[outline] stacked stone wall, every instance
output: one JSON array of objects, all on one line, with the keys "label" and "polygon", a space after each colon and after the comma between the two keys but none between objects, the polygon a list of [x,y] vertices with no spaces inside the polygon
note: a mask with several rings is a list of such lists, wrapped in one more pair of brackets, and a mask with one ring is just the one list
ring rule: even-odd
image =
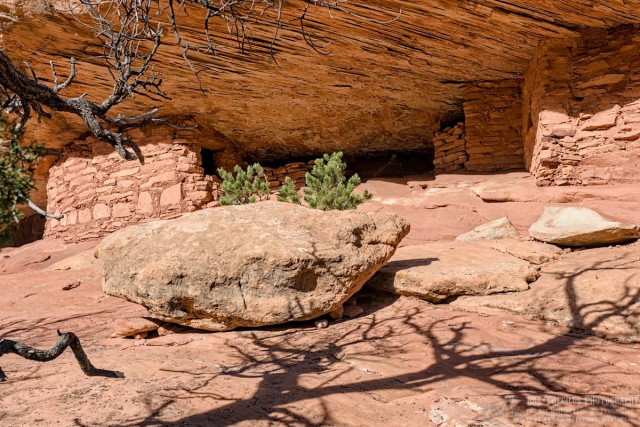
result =
[{"label": "stacked stone wall", "polygon": [[465,165],[465,169],[469,171],[494,171],[524,168],[524,152],[522,138],[522,111],[521,80],[503,80],[482,82],[466,86],[464,96],[465,132],[466,150],[469,158]]},{"label": "stacked stone wall", "polygon": [[182,139],[174,139],[171,134],[162,133],[145,137],[141,147],[145,160],[144,164],[134,161],[126,161],[120,158],[108,144],[91,139],[79,140],[65,147],[64,156],[51,167],[47,184],[48,212],[65,215],[61,221],[48,219],[45,230],[45,236],[59,236],[68,241],[77,241],[100,237],[124,226],[152,219],[170,218],[205,207],[216,206],[220,194],[218,178],[204,175],[201,167],[200,148],[198,144]]},{"label": "stacked stone wall", "polygon": [[444,128],[441,132],[435,133],[433,141],[434,147],[434,157],[433,161],[435,173],[455,172],[464,169],[465,165],[469,158],[466,150],[465,127],[464,122],[460,122],[453,126]]},{"label": "stacked stone wall", "polygon": [[272,191],[277,191],[281,186],[285,184],[285,180],[288,175],[291,178],[298,189],[305,186],[305,176],[313,167],[315,161],[312,160],[307,162],[295,162],[286,164],[277,168],[264,167],[264,172],[266,177]]},{"label": "stacked stone wall", "polygon": [[585,185],[636,182],[640,181],[640,33],[638,28],[628,26],[610,30],[590,30],[572,40],[564,42],[546,42],[541,45],[525,76],[523,118],[526,164],[540,185]]}]

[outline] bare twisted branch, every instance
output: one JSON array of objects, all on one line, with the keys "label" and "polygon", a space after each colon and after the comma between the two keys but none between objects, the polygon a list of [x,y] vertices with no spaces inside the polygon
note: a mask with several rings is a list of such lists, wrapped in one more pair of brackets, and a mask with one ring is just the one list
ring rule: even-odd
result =
[{"label": "bare twisted branch", "polygon": [[[58,342],[50,349],[46,350],[41,350],[7,339],[0,341],[0,357],[6,354],[15,354],[29,360],[40,362],[47,362],[55,359],[61,355],[67,347],[71,348],[83,372],[88,376],[99,376],[113,378],[124,378],[123,372],[95,368],[88,358],[81,345],[80,341],[76,335],[70,332],[64,333],[57,331],[59,338]],[[0,381],[6,381],[7,377],[0,367]]]}]

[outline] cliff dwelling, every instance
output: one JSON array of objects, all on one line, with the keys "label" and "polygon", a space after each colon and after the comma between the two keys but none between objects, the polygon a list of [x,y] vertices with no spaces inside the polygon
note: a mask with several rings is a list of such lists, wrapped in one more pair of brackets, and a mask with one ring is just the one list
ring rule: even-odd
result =
[{"label": "cliff dwelling", "polygon": [[[28,129],[28,136],[63,154],[39,165],[37,201],[53,213],[65,215],[61,221],[47,219],[43,233],[72,241],[98,237],[129,224],[155,218],[171,218],[187,212],[217,205],[220,192],[216,168],[257,161],[266,166],[266,174],[273,191],[280,186],[286,173],[301,187],[314,158],[328,152],[343,151],[353,169],[364,177],[421,174],[496,172],[527,169],[541,186],[582,185],[637,182],[640,178],[640,36],[640,7],[634,2],[592,6],[591,2],[571,1],[571,7],[562,8],[555,2],[457,2],[443,1],[382,5],[382,11],[403,10],[402,19],[387,26],[358,26],[349,21],[318,16],[317,30],[333,28],[331,55],[317,55],[302,43],[282,39],[287,46],[275,65],[269,56],[259,52],[227,57],[231,50],[223,50],[220,58],[194,58],[200,77],[215,87],[202,94],[187,66],[169,74],[172,100],[162,105],[162,116],[185,126],[178,128],[159,126],[130,132],[143,149],[145,164],[122,161],[107,143],[98,142],[71,118],[59,116],[42,126]],[[100,91],[108,90],[99,62],[89,59],[96,47],[86,33],[64,13],[51,9],[46,14],[30,13],[20,22],[9,25],[2,42],[8,52],[22,49],[38,37],[25,38],[25,31],[46,31],[50,49],[33,49],[31,61],[38,73],[52,56],[57,63],[72,55],[86,58],[78,78]],[[159,54],[158,69],[178,66],[181,56],[175,44]],[[147,108],[155,105],[139,97],[130,108]]]},{"label": "cliff dwelling", "polygon": [[640,425],[640,0],[0,0],[0,426],[268,426],[405,427],[409,426]]}]

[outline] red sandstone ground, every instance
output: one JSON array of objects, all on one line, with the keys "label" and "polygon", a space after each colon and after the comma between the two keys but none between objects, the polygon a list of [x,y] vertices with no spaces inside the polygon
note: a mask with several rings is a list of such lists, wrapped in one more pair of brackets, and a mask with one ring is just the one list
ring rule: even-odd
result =
[{"label": "red sandstone ground", "polygon": [[[472,313],[449,305],[433,305],[419,300],[365,292],[357,298],[366,313],[359,318],[333,322],[325,329],[316,329],[311,322],[219,333],[193,331],[145,340],[111,338],[114,318],[145,314],[144,308],[102,294],[100,274],[91,252],[97,241],[65,246],[60,240],[45,240],[16,249],[0,251],[0,339],[8,338],[44,348],[56,341],[56,329],[76,332],[96,366],[124,371],[126,379],[85,378],[69,352],[49,364],[36,364],[8,354],[0,362],[10,381],[0,384],[0,425],[216,425],[347,425],[352,426],[375,425],[638,425],[640,419],[640,347],[620,344],[503,312]],[[413,229],[405,244],[448,239],[506,213],[523,233],[551,199],[592,207],[611,219],[640,223],[638,202],[627,196],[638,187],[536,189],[522,173],[496,176],[460,175],[428,179],[372,181],[366,184],[377,196],[362,209],[392,210],[410,219]],[[613,286],[620,280],[639,281],[640,264],[634,257],[623,269],[604,274],[608,283],[598,282],[593,286]],[[598,249],[616,260],[638,246]],[[526,194],[529,201],[485,202],[482,198],[517,199],[514,194]],[[546,274],[545,285],[553,278]]]}]

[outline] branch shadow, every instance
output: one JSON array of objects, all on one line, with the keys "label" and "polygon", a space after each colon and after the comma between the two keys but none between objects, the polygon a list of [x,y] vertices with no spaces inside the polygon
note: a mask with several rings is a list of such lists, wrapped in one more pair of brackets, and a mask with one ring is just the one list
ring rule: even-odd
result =
[{"label": "branch shadow", "polygon": [[[383,390],[400,390],[410,393],[422,393],[425,387],[453,380],[470,379],[499,390],[504,402],[501,408],[489,408],[478,414],[477,422],[491,420],[498,415],[514,421],[530,416],[532,411],[559,421],[570,419],[577,423],[583,416],[607,416],[611,422],[632,426],[640,426],[638,418],[638,399],[616,398],[615,387],[595,390],[584,390],[581,386],[599,382],[602,375],[630,375],[623,369],[603,360],[588,368],[547,362],[569,351],[580,353],[583,346],[594,345],[594,329],[611,317],[624,316],[633,311],[640,300],[640,291],[630,283],[637,278],[631,263],[618,259],[615,265],[605,260],[562,276],[564,291],[568,297],[574,325],[567,334],[556,334],[543,341],[517,350],[498,348],[490,342],[467,343],[478,330],[471,321],[464,320],[462,315],[450,315],[425,323],[423,313],[433,309],[429,304],[408,310],[398,309],[391,317],[384,317],[379,310],[360,319],[344,322],[346,328],[308,348],[300,344],[300,330],[247,331],[251,345],[229,344],[243,360],[238,366],[214,372],[179,372],[199,379],[197,384],[166,390],[163,395],[166,400],[146,418],[118,425],[127,426],[210,425],[227,426],[242,422],[262,423],[287,426],[317,426],[337,423],[325,398],[334,395],[368,393]],[[395,338],[400,336],[416,337],[432,352],[422,369],[397,375],[345,382],[344,377],[357,368],[345,362],[345,356],[366,358],[371,356],[371,349],[363,344],[372,344],[379,355],[391,359],[400,356],[404,350]],[[576,294],[576,280],[585,273],[613,268],[629,271],[626,297],[617,302],[580,303]],[[161,409],[184,400],[209,398],[223,404],[206,412],[169,422],[161,420]],[[211,391],[220,381],[252,380],[258,383],[251,395],[246,397],[230,397]],[[312,414],[294,410],[294,404],[311,399],[321,406]],[[330,375],[328,379],[310,386],[305,378],[328,371]],[[581,380],[577,386],[570,380],[577,377]]]}]

